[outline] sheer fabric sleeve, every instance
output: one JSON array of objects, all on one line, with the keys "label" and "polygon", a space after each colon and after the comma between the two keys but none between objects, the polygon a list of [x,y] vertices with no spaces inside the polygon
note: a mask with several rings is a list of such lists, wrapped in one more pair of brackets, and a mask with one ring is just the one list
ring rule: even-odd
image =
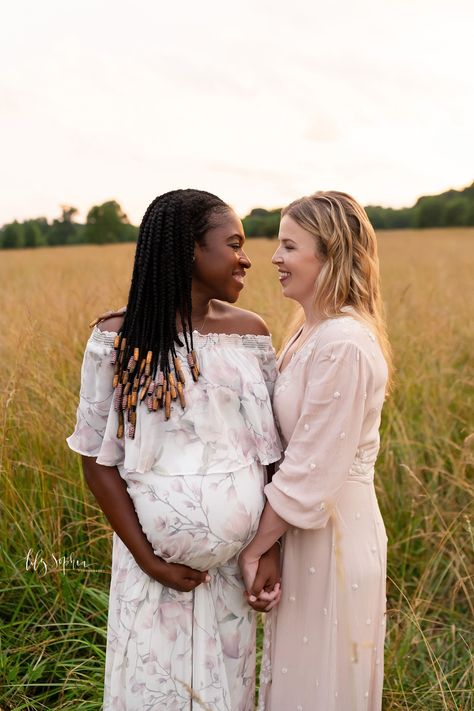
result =
[{"label": "sheer fabric sleeve", "polygon": [[273,394],[274,386],[278,373],[275,351],[269,338],[267,343],[261,344],[257,352],[257,355],[265,384],[271,398]]},{"label": "sheer fabric sleeve", "polygon": [[365,414],[367,393],[372,376],[369,360],[363,351],[354,343],[342,341],[326,345],[308,361],[308,379],[303,398],[301,414],[287,447],[280,467],[273,477],[272,482],[265,487],[265,493],[270,504],[280,517],[296,527],[306,529],[315,529],[325,527],[330,517],[339,493],[347,478],[358,448]]},{"label": "sheer fabric sleeve", "polygon": [[113,367],[110,362],[112,353],[115,334],[94,329],[87,343],[82,363],[80,396],[76,416],[76,425],[74,431],[66,440],[72,450],[84,456],[97,457],[100,452],[102,444],[113,397]]}]

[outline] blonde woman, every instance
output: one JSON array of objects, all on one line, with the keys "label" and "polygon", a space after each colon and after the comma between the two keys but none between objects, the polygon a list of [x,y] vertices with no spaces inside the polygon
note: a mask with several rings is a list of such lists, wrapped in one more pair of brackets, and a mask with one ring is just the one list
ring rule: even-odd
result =
[{"label": "blonde woman", "polygon": [[278,248],[273,257],[285,297],[296,300],[302,307],[301,321],[281,353],[274,395],[274,409],[285,447],[284,459],[265,491],[267,500],[256,535],[242,553],[239,560],[248,592],[258,595],[254,581],[259,558],[283,535],[282,599],[278,608],[268,615],[262,664],[260,708],[269,711],[373,711],[381,710],[385,624],[386,536],[374,488],[374,467],[379,447],[379,427],[390,367],[390,352],[382,316],[376,238],[364,209],[349,195],[338,192],[319,192],[292,202],[282,213]]}]

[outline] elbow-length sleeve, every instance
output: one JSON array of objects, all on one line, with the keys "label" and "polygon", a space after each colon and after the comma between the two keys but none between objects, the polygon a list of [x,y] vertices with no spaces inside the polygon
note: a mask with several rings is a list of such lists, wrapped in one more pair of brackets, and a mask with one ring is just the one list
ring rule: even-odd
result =
[{"label": "elbow-length sleeve", "polygon": [[[76,415],[76,425],[74,431],[67,439],[68,446],[74,451],[85,456],[96,457],[100,454],[113,397],[113,368],[111,364],[111,359],[115,334],[94,329],[86,345],[81,371],[81,382],[79,403]],[[117,445],[123,449],[122,441]]]},{"label": "elbow-length sleeve", "polygon": [[365,414],[367,393],[372,375],[369,361],[365,353],[355,343],[343,341],[326,345],[308,360],[308,379],[303,398],[301,414],[287,446],[281,466],[264,490],[270,504],[280,517],[296,527],[304,529],[315,529],[325,527],[330,517],[339,492],[347,478],[358,448]]}]

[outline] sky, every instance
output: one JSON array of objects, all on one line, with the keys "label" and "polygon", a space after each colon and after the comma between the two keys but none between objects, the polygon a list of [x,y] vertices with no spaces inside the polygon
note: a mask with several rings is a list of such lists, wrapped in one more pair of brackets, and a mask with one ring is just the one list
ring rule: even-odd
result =
[{"label": "sky", "polygon": [[304,0],[205,0],[170,3],[159,0],[14,0],[0,9],[0,165],[1,169],[0,224],[38,216],[57,217],[62,203],[77,207],[82,221],[91,206],[115,198],[134,223],[139,223],[148,203],[158,194],[176,188],[196,187],[216,193],[244,216],[253,207],[275,208],[316,190],[337,189],[352,193],[361,203],[399,207],[413,204],[420,195],[466,186],[474,181],[474,76],[472,54],[474,6],[471,0],[342,0],[333,3]]}]

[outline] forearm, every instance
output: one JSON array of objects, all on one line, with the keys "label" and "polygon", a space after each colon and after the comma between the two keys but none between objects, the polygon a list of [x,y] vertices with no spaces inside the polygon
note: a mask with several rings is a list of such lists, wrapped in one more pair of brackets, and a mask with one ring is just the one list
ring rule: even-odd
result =
[{"label": "forearm", "polygon": [[156,565],[157,560],[152,547],[142,530],[131,498],[128,493],[126,484],[120,475],[117,468],[97,464],[95,458],[82,456],[83,473],[87,483],[112,527],[132,554],[138,564],[145,572],[150,565]]},{"label": "forearm", "polygon": [[255,559],[259,558],[290,528],[290,524],[280,517],[272,508],[268,501],[267,501],[263,510],[255,537],[245,549],[245,554]]}]

